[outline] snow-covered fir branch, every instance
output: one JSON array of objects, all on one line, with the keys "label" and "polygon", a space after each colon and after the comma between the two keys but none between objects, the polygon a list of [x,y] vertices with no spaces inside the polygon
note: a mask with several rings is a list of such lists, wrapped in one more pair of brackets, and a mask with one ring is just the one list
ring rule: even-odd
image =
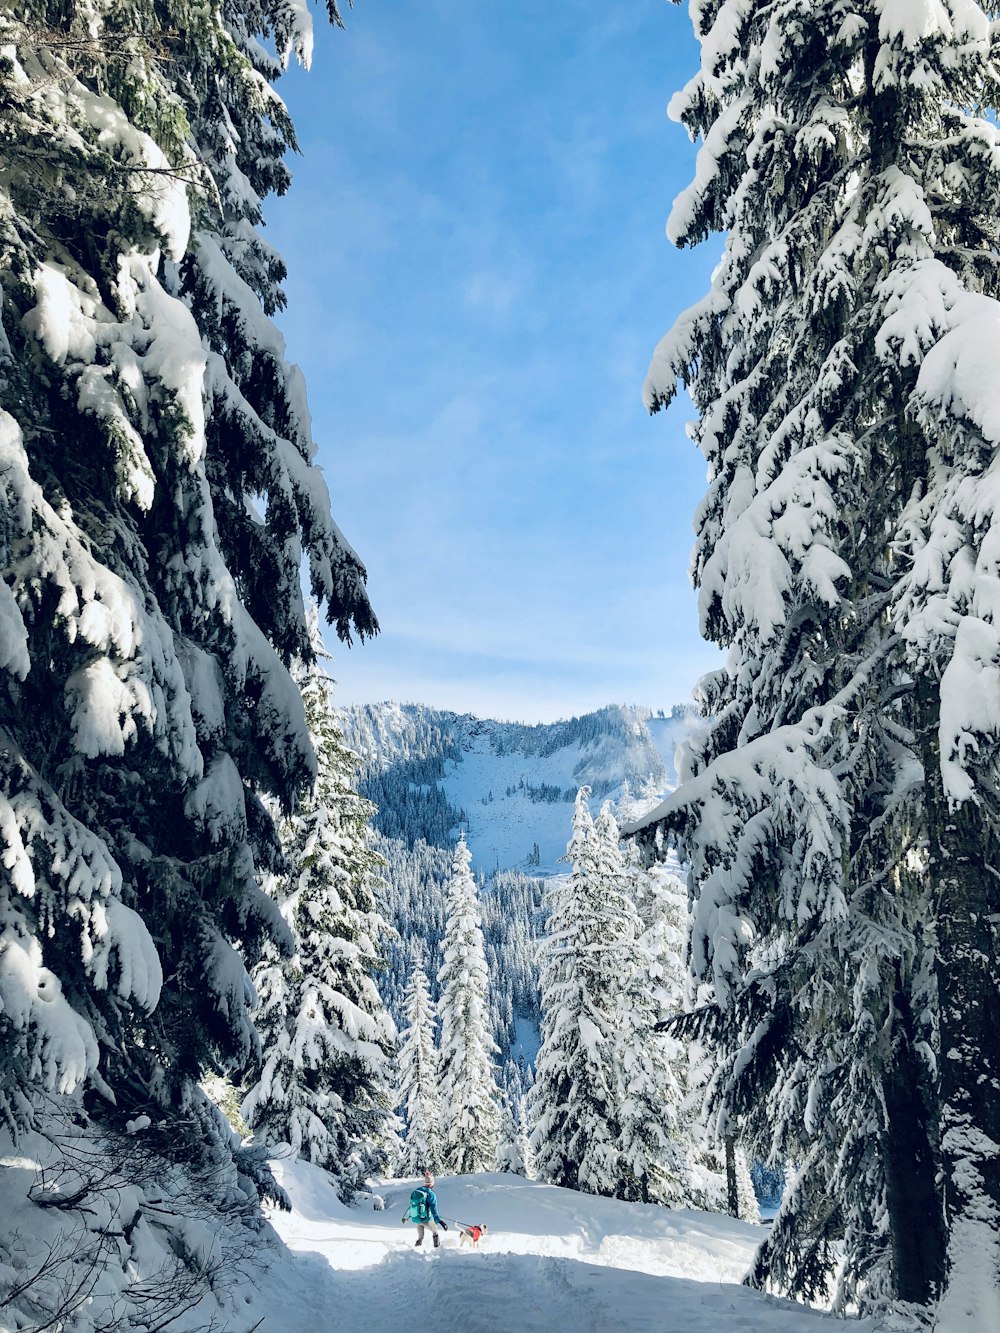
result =
[{"label": "snow-covered fir branch", "polygon": [[[308,11],[273,0],[198,9],[168,0],[151,13],[125,0],[95,6],[32,1],[0,16],[0,488],[0,838],[0,1117],[11,1130],[52,1119],[47,1097],[73,1100],[92,1137],[153,1123],[165,1164],[186,1153],[191,1171],[216,1170],[225,1187],[205,1207],[225,1208],[238,1197],[255,1219],[257,1193],[280,1198],[262,1152],[242,1146],[199,1086],[205,1073],[247,1073],[261,1056],[248,971],[267,951],[290,953],[293,933],[260,882],[283,865],[273,817],[304,800],[316,780],[316,759],[291,661],[312,659],[301,573],[342,639],[376,632],[362,564],[334,522],[312,435],[304,385],[271,318],[283,305],[283,261],[261,235],[263,198],[288,186],[292,123],[272,84],[290,55],[308,56]],[[127,1228],[112,1245],[121,1271],[143,1270],[141,1229]],[[206,1259],[202,1291],[216,1269]]]}]

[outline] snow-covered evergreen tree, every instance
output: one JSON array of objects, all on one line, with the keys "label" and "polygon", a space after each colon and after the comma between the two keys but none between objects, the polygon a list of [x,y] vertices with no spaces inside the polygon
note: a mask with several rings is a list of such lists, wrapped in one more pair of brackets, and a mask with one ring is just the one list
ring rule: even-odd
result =
[{"label": "snow-covered evergreen tree", "polygon": [[578,793],[567,856],[572,865],[571,875],[553,881],[547,897],[547,924],[541,964],[542,1038],[530,1101],[535,1121],[532,1139],[538,1174],[554,1183],[610,1196],[657,1201],[677,1200],[685,1195],[684,1164],[676,1137],[676,1097],[672,1097],[670,1070],[654,1024],[662,1016],[650,980],[651,961],[641,947],[642,927],[630,894],[630,881],[611,810],[605,805],[595,827],[587,805],[588,790]]},{"label": "snow-covered evergreen tree", "polygon": [[530,1144],[530,1137],[525,1125],[527,1110],[524,1095],[515,1101],[508,1088],[502,1102],[500,1131],[496,1159],[496,1168],[499,1172],[520,1175],[529,1179],[533,1178],[533,1155]]},{"label": "snow-covered evergreen tree", "polygon": [[490,1033],[488,1010],[489,981],[470,853],[463,836],[456,847],[448,895],[448,912],[442,963],[438,978],[441,989],[439,1008],[441,1023],[441,1083],[444,1127],[443,1154],[447,1169],[462,1174],[494,1169],[500,1132],[500,1097],[495,1078],[494,1059],[498,1051]]},{"label": "snow-covered evergreen tree", "polygon": [[424,949],[432,999],[436,998],[436,979],[440,964],[440,947],[445,931],[447,890],[454,850],[436,847],[419,838],[411,847],[396,838],[377,836],[374,845],[385,862],[384,880],[380,893],[380,905],[394,932],[386,946],[387,969],[382,989],[399,1026],[406,1026],[404,999],[410,978],[413,945],[418,944]]},{"label": "snow-covered evergreen tree", "polygon": [[642,943],[649,962],[649,982],[656,994],[662,1018],[677,1014],[689,1007],[690,991],[687,961],[690,943],[691,918],[686,887],[674,868],[660,861],[645,866],[634,843],[628,843],[624,850],[633,899],[642,929]]},{"label": "snow-covered evergreen tree", "polygon": [[[636,905],[643,928],[642,943],[649,966],[649,984],[656,1001],[660,1022],[671,1020],[679,1025],[660,1032],[661,1052],[670,1070],[667,1086],[673,1135],[685,1160],[686,1197],[694,1206],[714,1211],[729,1206],[725,1194],[725,1162],[717,1124],[712,1123],[705,1097],[715,1071],[715,1056],[697,1039],[698,1022],[687,1017],[699,998],[692,991],[687,962],[690,944],[691,916],[686,888],[670,864],[658,860],[644,867],[635,844],[628,845],[627,861]],[[754,1220],[748,1201],[748,1210],[739,1216]],[[650,801],[643,801],[643,809],[651,808]]]},{"label": "snow-covered evergreen tree", "polygon": [[531,1146],[531,1128],[528,1101],[528,1091],[530,1087],[530,1073],[521,1062],[507,1060],[505,1067],[503,1085],[505,1094],[503,1103],[500,1141],[497,1154],[497,1170],[534,1179],[536,1174],[533,1150]]},{"label": "snow-covered evergreen tree", "polygon": [[702,67],[671,109],[702,142],[694,184],[677,199],[668,231],[680,245],[729,232],[710,294],[682,316],[655,354],[646,391],[650,408],[666,405],[683,378],[700,412],[694,435],[709,464],[709,490],[698,512],[694,567],[705,635],[730,648],[729,663],[701,686],[709,732],[692,748],[685,782],[649,822],[672,828],[689,863],[696,904],[692,964],[712,991],[702,1012],[705,1035],[722,1056],[713,1091],[722,1118],[741,1123],[759,1148],[800,1164],[753,1276],[799,1293],[821,1292],[837,1270],[836,1301],[930,1300],[947,1279],[941,1328],[971,1328],[956,1311],[975,1307],[972,1268],[990,1275],[979,1296],[1000,1282],[1000,1175],[989,1145],[1000,1141],[1000,1102],[987,1091],[998,1078],[997,943],[988,925],[1000,902],[990,866],[997,843],[997,714],[989,699],[997,661],[991,475],[1000,435],[982,387],[999,352],[997,218],[1000,201],[1000,143],[995,125],[966,109],[997,103],[989,21],[975,0],[913,4],[879,0],[792,0],[778,5],[696,0],[692,7]]},{"label": "snow-covered evergreen tree", "polygon": [[378,992],[374,974],[379,962],[378,943],[388,928],[374,905],[374,882],[380,864],[371,844],[371,805],[354,791],[356,759],[343,745],[332,706],[330,677],[317,665],[299,672],[308,727],[319,764],[315,787],[297,811],[278,826],[290,874],[272,879],[272,889],[293,937],[295,952],[290,959],[271,956],[253,972],[261,1002],[256,1018],[265,1053],[261,1076],[242,1103],[242,1114],[262,1143],[285,1143],[335,1176],[341,1197],[347,1199],[385,1165],[390,1126],[389,1055],[395,1044],[395,1030]]},{"label": "snow-covered evergreen tree", "polygon": [[116,1100],[114,1115],[186,1113],[203,1069],[247,1066],[258,1052],[245,967],[268,937],[288,943],[287,929],[257,880],[278,854],[265,796],[289,806],[316,774],[301,702],[286,668],[293,655],[310,656],[299,577],[305,559],[315,593],[343,637],[375,630],[361,564],[330,517],[326,485],[316,467],[303,386],[269,317],[281,304],[282,263],[259,235],[262,196],[288,185],[281,155],[293,140],[287,113],[268,83],[281,70],[264,45],[305,53],[307,12],[276,0],[197,8],[167,0],[155,12],[126,0],[93,7],[30,0],[0,16],[0,117],[5,163],[0,182],[0,471],[5,519],[0,534],[0,777],[4,875],[0,891],[0,1115],[17,1122],[30,1113],[30,1089],[68,1090],[86,1081]]},{"label": "snow-covered evergreen tree", "polygon": [[540,956],[540,981],[542,1012],[541,1044],[536,1060],[531,1103],[533,1122],[532,1145],[538,1177],[557,1185],[605,1193],[616,1166],[613,1080],[606,1054],[606,1035],[594,1020],[583,964],[587,942],[587,883],[594,831],[587,800],[588,790],[581,787],[575,805],[572,833],[567,851],[572,873],[552,880],[545,894],[545,933]]},{"label": "snow-covered evergreen tree", "polygon": [[634,902],[635,878],[620,848],[620,831],[609,804],[605,803],[594,825],[591,902],[600,899],[609,918],[605,941],[617,956],[617,967],[609,985],[606,1000],[615,1019],[612,1048],[620,1162],[613,1192],[617,1197],[645,1202],[672,1203],[687,1197],[689,1186],[689,1146],[682,1135],[682,1089],[671,1066],[669,1043],[654,1030],[663,1013],[661,995],[653,984],[654,958]]},{"label": "snow-covered evergreen tree", "polygon": [[737,1216],[742,1220],[756,1224],[760,1222],[760,1210],[746,1153],[738,1146],[735,1150],[735,1160],[737,1191]]},{"label": "snow-covered evergreen tree", "polygon": [[423,949],[415,944],[411,950],[411,971],[404,1002],[407,1025],[400,1034],[397,1058],[397,1106],[404,1125],[403,1141],[398,1164],[398,1174],[405,1176],[440,1170],[442,1150],[441,1133],[440,1059],[435,1037],[436,1019],[427,977]]}]

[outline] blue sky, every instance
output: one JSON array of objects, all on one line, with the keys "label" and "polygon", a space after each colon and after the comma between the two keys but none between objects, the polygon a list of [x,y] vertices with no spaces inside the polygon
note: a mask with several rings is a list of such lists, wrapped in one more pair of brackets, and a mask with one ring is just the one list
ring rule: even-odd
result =
[{"label": "blue sky", "polygon": [[692,173],[694,148],[664,113],[670,94],[693,74],[697,59],[686,10],[658,0],[553,0],[357,0],[344,32],[318,28],[312,72],[291,71],[281,82],[302,146],[290,194],[269,206],[269,237],[287,259],[289,308],[281,318],[290,357],[303,367],[335,516],[365,561],[382,634],[370,644],[334,650],[340,703],[394,699],[531,721],[568,716],[614,701],[666,706],[687,699],[696,678],[719,658],[699,637],[688,572],[693,509],[704,488],[704,463],[682,431],[689,406],[649,419],[639,397],[649,356],[676,314],[704,291],[720,246],[676,253],[663,236],[670,202]]}]

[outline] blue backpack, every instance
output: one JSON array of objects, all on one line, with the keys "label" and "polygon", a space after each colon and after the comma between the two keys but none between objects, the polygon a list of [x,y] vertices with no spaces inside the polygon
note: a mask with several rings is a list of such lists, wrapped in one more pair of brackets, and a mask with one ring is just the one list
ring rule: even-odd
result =
[{"label": "blue backpack", "polygon": [[410,1195],[409,1214],[410,1221],[417,1223],[426,1223],[430,1217],[430,1212],[427,1189],[423,1186],[413,1190]]}]

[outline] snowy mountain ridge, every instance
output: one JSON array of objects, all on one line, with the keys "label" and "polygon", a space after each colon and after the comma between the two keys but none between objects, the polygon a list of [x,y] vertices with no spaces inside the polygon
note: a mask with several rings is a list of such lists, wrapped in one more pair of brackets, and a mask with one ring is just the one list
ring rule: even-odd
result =
[{"label": "snowy mountain ridge", "polygon": [[526,724],[488,719],[412,704],[386,703],[345,708],[339,715],[346,742],[360,757],[362,789],[379,807],[378,826],[389,836],[447,844],[464,828],[477,870],[524,869],[540,876],[560,872],[570,827],[573,801],[579,786],[590,785],[595,799],[618,798],[626,788],[656,797],[676,785],[675,754],[678,744],[701,723],[693,708],[682,705],[669,710],[614,704],[582,716],[552,723]]}]

